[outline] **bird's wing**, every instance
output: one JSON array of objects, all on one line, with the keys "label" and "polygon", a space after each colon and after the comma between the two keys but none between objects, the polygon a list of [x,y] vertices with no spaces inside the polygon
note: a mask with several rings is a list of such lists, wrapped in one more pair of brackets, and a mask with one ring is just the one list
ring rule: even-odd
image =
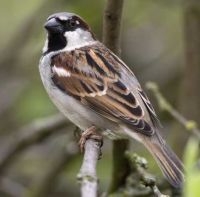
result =
[{"label": "bird's wing", "polygon": [[70,52],[64,52],[52,58],[52,79],[55,85],[67,94],[72,96],[78,100],[84,105],[102,116],[115,122],[119,122],[127,125],[137,132],[149,136],[153,135],[155,129],[153,128],[151,120],[157,120],[156,115],[151,104],[141,88],[137,80],[132,72],[122,61],[103,45],[100,44],[97,46],[84,47]]}]

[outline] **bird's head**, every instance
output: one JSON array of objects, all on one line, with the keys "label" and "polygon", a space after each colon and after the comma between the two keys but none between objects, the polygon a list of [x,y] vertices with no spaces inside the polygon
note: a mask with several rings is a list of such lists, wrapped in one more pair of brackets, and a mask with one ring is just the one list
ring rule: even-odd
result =
[{"label": "bird's head", "polygon": [[80,47],[85,46],[95,41],[96,40],[87,23],[82,19],[78,16],[72,13],[62,12],[61,13],[57,13],[49,16],[44,26],[47,32],[47,39],[45,45],[43,49],[43,53],[47,53],[55,51],[62,50],[70,51]]}]

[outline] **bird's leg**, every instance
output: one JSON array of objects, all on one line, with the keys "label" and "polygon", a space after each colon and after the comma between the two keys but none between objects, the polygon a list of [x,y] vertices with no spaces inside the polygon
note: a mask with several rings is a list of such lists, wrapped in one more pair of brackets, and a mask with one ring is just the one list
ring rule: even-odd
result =
[{"label": "bird's leg", "polygon": [[90,127],[84,131],[82,132],[79,142],[79,144],[81,152],[85,151],[84,150],[84,146],[87,139],[93,139],[101,143],[101,147],[103,144],[103,139],[102,135],[101,135],[96,131],[96,127],[94,126],[92,126]]}]

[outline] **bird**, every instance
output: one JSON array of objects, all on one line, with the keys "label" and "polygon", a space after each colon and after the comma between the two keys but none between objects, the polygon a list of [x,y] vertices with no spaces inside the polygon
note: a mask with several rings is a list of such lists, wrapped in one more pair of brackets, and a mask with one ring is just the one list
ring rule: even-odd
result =
[{"label": "bird", "polygon": [[85,135],[95,133],[101,135],[107,134],[111,139],[134,139],[143,144],[152,155],[166,178],[172,186],[178,188],[182,187],[184,178],[183,164],[172,150],[167,144],[160,133],[161,128],[159,120],[151,103],[132,70],[115,54],[96,38],[89,25],[77,14],[65,12],[61,12],[50,15],[47,19],[44,25],[46,32],[46,39],[39,64],[39,71],[44,86],[50,98],[57,108],[61,112],[73,123],[81,129]]}]

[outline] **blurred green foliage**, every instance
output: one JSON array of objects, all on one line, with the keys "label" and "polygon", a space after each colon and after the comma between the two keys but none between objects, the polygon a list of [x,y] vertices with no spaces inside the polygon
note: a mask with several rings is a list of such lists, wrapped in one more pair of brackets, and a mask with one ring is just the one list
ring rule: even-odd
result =
[{"label": "blurred green foliage", "polygon": [[[58,1],[54,0],[12,0],[8,1],[1,1],[0,12],[0,22],[1,26],[0,37],[0,44],[1,48],[0,59],[0,131],[2,147],[10,141],[3,140],[13,133],[16,135],[16,130],[24,125],[38,118],[47,116],[58,112],[49,99],[42,85],[39,75],[38,68],[38,64],[45,39],[45,31],[43,28],[43,23],[50,14],[61,11],[75,12],[84,18],[89,24],[99,39],[101,39],[103,9],[106,1],[80,0],[62,0]],[[122,30],[122,58],[134,71],[143,84],[148,80],[156,81],[161,87],[165,95],[174,106],[177,106],[179,101],[179,85],[182,78],[183,68],[184,47],[183,34],[183,3],[179,0],[136,0],[132,1],[125,1]],[[33,147],[24,154],[7,170],[6,175],[13,180],[22,185],[28,190],[32,190],[35,184],[42,176],[46,168],[51,167],[51,162],[64,145],[63,139],[66,134],[54,132],[55,134],[40,144]],[[78,196],[78,184],[76,184],[76,175],[81,164],[82,156],[79,155],[67,164],[63,172],[58,177],[52,193],[47,197],[54,196],[74,196]],[[197,159],[197,155],[199,151],[199,144],[194,140],[190,138],[185,153],[185,161],[187,173],[187,180],[185,188],[185,197],[195,197],[200,196],[200,190],[197,185],[200,181],[199,167],[194,166]],[[103,157],[98,164],[98,173],[100,181],[100,191],[105,191],[109,185],[111,166],[111,150],[110,141],[106,140],[103,150]],[[161,174],[150,155],[145,152],[143,147],[134,142],[131,149],[142,155],[147,156],[150,166],[150,171],[160,175]],[[168,129],[163,129],[163,135],[168,137],[169,133],[165,132],[167,130],[172,130],[172,120],[168,115],[160,113],[163,125]],[[32,22],[26,32],[20,32],[29,20]],[[14,43],[17,39],[22,40],[23,43]],[[13,61],[9,61],[14,54],[17,54]],[[0,157],[4,154],[0,152]]]},{"label": "blurred green foliage", "polygon": [[199,140],[193,137],[191,137],[188,141],[185,151],[184,157],[184,161],[186,172],[186,181],[184,189],[184,196],[187,197],[195,197],[200,196],[200,190],[199,186],[200,180],[200,171],[199,150]]}]

